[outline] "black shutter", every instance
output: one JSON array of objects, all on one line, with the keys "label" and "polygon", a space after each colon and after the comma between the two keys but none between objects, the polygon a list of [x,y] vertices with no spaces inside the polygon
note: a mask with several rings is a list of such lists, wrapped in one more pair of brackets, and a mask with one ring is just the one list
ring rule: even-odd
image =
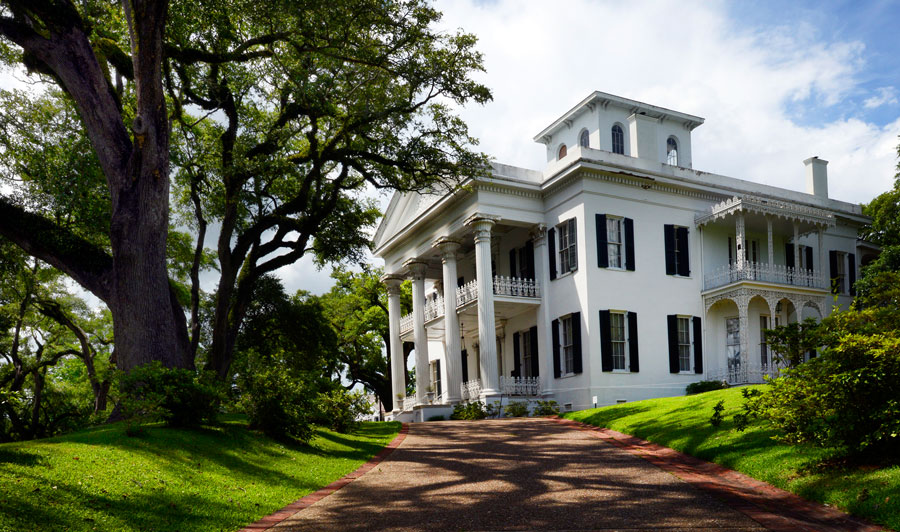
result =
[{"label": "black shutter", "polygon": [[675,252],[675,230],[674,225],[666,224],[664,227],[665,259],[666,275],[673,275],[676,273]]},{"label": "black shutter", "polygon": [[635,261],[634,238],[634,231],[633,220],[629,218],[624,218],[625,248],[625,266],[627,271],[635,271]]},{"label": "black shutter", "polygon": [[688,227],[678,227],[676,230],[677,234],[678,250],[678,255],[677,274],[683,276],[690,276],[690,261],[689,252],[688,231]]},{"label": "black shutter", "polygon": [[559,320],[557,319],[552,321],[551,327],[552,333],[553,362],[554,376],[556,378],[560,378],[561,374],[560,356],[559,333]]},{"label": "black shutter", "polygon": [[520,334],[517,332],[513,334],[513,347],[514,363],[514,367],[511,377],[521,377],[521,365],[520,342]]},{"label": "black shutter", "polygon": [[526,271],[526,277],[530,279],[534,279],[535,275],[534,250],[533,241],[530,240],[526,242],[525,249]]},{"label": "black shutter", "polygon": [[582,360],[581,331],[581,327],[580,312],[576,312],[571,315],[573,338],[573,373],[577,374],[582,373],[583,369]]},{"label": "black shutter", "polygon": [[598,267],[603,268],[608,268],[609,265],[607,243],[608,244],[606,228],[606,216],[603,214],[596,214],[596,237],[597,245]]},{"label": "black shutter", "polygon": [[569,231],[569,245],[568,249],[569,257],[570,271],[578,270],[577,228],[576,219],[574,218],[569,221],[568,225]]},{"label": "black shutter", "polygon": [[786,255],[785,263],[787,267],[791,268],[795,268],[794,251],[794,245],[791,243],[785,243],[785,257]]},{"label": "black shutter", "polygon": [[440,397],[442,394],[442,386],[441,371],[440,358],[435,361],[435,376],[437,381],[436,392],[436,397]]},{"label": "black shutter", "polygon": [[678,344],[677,315],[667,315],[668,334],[669,356],[670,373],[679,373],[680,371]]},{"label": "black shutter", "polygon": [[555,228],[549,228],[547,234],[548,241],[549,265],[549,276],[552,281],[557,278],[556,264],[556,247]]},{"label": "black shutter", "polygon": [[599,314],[601,341],[601,368],[603,372],[613,371],[613,363],[611,343],[611,336],[610,313],[608,310],[600,310]]},{"label": "black shutter", "polygon": [[806,269],[811,272],[814,268],[813,261],[813,251],[811,247],[807,246],[805,250]]},{"label": "black shutter", "polygon": [[830,273],[831,285],[831,291],[834,295],[838,293],[837,273],[838,269],[838,252],[834,250],[830,250],[829,253]]},{"label": "black shutter", "polygon": [[693,321],[694,360],[695,373],[699,374],[703,373],[703,358],[702,335],[702,325],[700,317],[694,316]]},{"label": "black shutter", "polygon": [[856,277],[856,265],[855,254],[849,252],[848,257],[848,270],[849,288],[849,292],[852,297],[856,295],[855,287]]},{"label": "black shutter", "polygon": [[536,326],[529,329],[531,351],[532,349],[531,358],[531,377],[539,377],[539,355],[540,351],[538,348],[538,330]]},{"label": "black shutter", "polygon": [[468,381],[468,371],[467,356],[467,352],[464,348],[461,352],[462,380],[464,383]]},{"label": "black shutter", "polygon": [[518,272],[516,266],[516,260],[517,250],[514,248],[509,250],[509,259],[510,277],[514,278],[518,277]]},{"label": "black shutter", "polygon": [[628,324],[629,352],[630,370],[632,372],[639,372],[639,361],[637,315],[633,312],[630,312],[627,314]]}]

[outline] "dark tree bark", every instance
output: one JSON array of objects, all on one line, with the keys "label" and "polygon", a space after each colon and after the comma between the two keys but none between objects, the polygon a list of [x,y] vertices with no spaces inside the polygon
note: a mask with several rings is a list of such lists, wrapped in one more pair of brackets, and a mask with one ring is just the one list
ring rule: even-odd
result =
[{"label": "dark tree bark", "polygon": [[[33,255],[66,272],[107,304],[112,314],[119,369],[127,370],[157,360],[170,367],[193,367],[184,314],[169,283],[166,261],[166,242],[169,208],[169,134],[161,71],[167,2],[163,0],[122,0],[131,38],[133,79],[137,103],[132,127],[133,139],[125,125],[114,86],[94,52],[81,17],[72,1],[7,0],[12,17],[0,17],[0,35],[20,46],[33,65],[52,76],[75,103],[106,178],[111,198],[111,257],[45,220],[38,222],[37,231],[21,231],[38,216],[5,202],[0,205],[0,232]],[[70,247],[75,245],[88,251],[87,256]]]}]

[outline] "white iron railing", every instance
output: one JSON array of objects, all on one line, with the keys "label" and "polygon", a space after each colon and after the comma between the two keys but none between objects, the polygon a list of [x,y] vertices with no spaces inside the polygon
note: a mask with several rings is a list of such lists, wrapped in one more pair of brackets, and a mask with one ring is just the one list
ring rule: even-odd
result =
[{"label": "white iron railing", "polygon": [[445,304],[444,297],[440,295],[433,299],[430,299],[426,302],[424,310],[425,318],[426,322],[445,315]]},{"label": "white iron railing", "polygon": [[482,388],[480,379],[475,379],[460,384],[461,397],[463,401],[472,400],[478,400],[480,397]]},{"label": "white iron railing", "polygon": [[539,396],[541,391],[540,379],[537,377],[512,377],[500,376],[500,383],[501,393],[508,395],[531,396]]},{"label": "white iron railing", "polygon": [[457,288],[456,299],[457,307],[460,307],[471,301],[477,300],[478,294],[477,279],[474,279]]},{"label": "white iron railing", "polygon": [[513,277],[495,276],[493,282],[493,288],[494,294],[499,295],[523,297],[540,297],[538,286],[534,279],[517,278]]},{"label": "white iron railing", "polygon": [[787,285],[827,289],[826,278],[820,270],[809,270],[802,268],[798,268],[754,262],[744,262],[742,266],[736,263],[719,267],[706,275],[704,282],[704,289],[708,290],[739,281],[758,281]]},{"label": "white iron railing", "polygon": [[411,313],[400,317],[400,331],[401,335],[412,330],[414,326],[413,314]]},{"label": "white iron railing", "polygon": [[710,377],[714,380],[721,380],[726,382],[730,385],[749,384],[757,384],[766,382],[766,377],[771,378],[779,377],[784,366],[775,363],[764,366],[755,368],[748,368],[744,365],[736,365]]}]

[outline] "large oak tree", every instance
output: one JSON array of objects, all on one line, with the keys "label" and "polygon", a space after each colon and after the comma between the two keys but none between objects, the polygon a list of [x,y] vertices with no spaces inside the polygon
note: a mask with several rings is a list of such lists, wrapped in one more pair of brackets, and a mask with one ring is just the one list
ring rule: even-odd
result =
[{"label": "large oak tree", "polygon": [[[77,111],[105,181],[109,205],[108,242],[91,239],[14,197],[0,197],[0,233],[29,253],[61,269],[108,305],[113,315],[118,366],[126,370],[155,359],[169,366],[192,367],[199,342],[198,272],[208,223],[220,229],[216,249],[220,273],[205,363],[224,379],[232,359],[235,340],[257,280],[311,252],[322,262],[356,256],[367,239],[360,229],[375,222],[376,210],[360,196],[365,187],[417,191],[452,184],[480,170],[486,162],[452,107],[469,101],[486,102],[491,93],[470,77],[483,66],[471,35],[435,31],[439,14],[423,0],[298,0],[212,2],[125,0],[119,5],[96,1],[40,0],[3,0],[0,17],[0,56],[57,85]],[[192,339],[166,264],[166,239],[169,226],[170,195],[199,231],[191,309]],[[170,164],[177,188],[170,190]]]}]

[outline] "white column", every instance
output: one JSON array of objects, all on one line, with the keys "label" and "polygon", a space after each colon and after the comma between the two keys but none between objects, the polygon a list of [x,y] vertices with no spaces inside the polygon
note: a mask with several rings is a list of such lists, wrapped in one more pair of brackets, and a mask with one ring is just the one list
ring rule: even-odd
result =
[{"label": "white column", "polygon": [[741,362],[742,374],[747,375],[750,368],[749,314],[749,303],[750,297],[745,295],[740,295],[734,300],[737,304],[739,313],[739,335],[741,354]]},{"label": "white column", "polygon": [[415,261],[407,261],[405,264],[412,275],[412,296],[416,369],[416,400],[419,405],[425,403],[427,398],[427,389],[430,384],[429,362],[424,310],[425,300],[424,283],[427,264]]},{"label": "white column", "polygon": [[736,231],[736,235],[735,239],[736,243],[736,261],[735,261],[738,271],[743,271],[745,258],[744,252],[745,240],[745,222],[743,212],[738,212],[736,216],[735,227]]},{"label": "white column", "polygon": [[767,232],[768,254],[768,264],[770,268],[774,265],[774,252],[773,231],[772,220],[767,215],[766,219],[767,225]]},{"label": "white column", "polygon": [[550,314],[549,301],[550,301],[549,256],[547,248],[546,226],[540,224],[532,230],[531,234],[533,241],[535,273],[535,279],[540,291],[540,306],[538,307],[536,323],[538,339],[537,354],[539,362],[539,376],[541,384],[542,396],[550,393],[553,369],[551,364],[552,350],[552,334],[551,330],[552,318]]},{"label": "white column", "polygon": [[434,243],[440,249],[442,258],[445,313],[444,317],[445,329],[444,343],[445,347],[445,357],[444,364],[447,377],[446,395],[448,403],[456,403],[461,400],[460,387],[462,380],[460,332],[456,298],[457,270],[457,251],[460,246],[459,242],[443,237]]},{"label": "white column", "polygon": [[401,306],[400,299],[401,291],[400,286],[403,281],[402,277],[395,275],[384,275],[381,280],[387,285],[388,295],[389,333],[390,345],[391,377],[392,400],[394,407],[392,412],[398,412],[402,410],[402,402],[405,397],[405,371],[402,341],[400,337],[400,328]]},{"label": "white column", "polygon": [[500,394],[499,385],[499,376],[497,364],[496,337],[496,326],[494,310],[493,278],[491,264],[491,229],[496,222],[498,218],[482,215],[475,215],[466,221],[474,230],[474,238],[476,250],[476,272],[478,292],[479,350],[482,380],[482,393],[486,396],[496,395]]}]

